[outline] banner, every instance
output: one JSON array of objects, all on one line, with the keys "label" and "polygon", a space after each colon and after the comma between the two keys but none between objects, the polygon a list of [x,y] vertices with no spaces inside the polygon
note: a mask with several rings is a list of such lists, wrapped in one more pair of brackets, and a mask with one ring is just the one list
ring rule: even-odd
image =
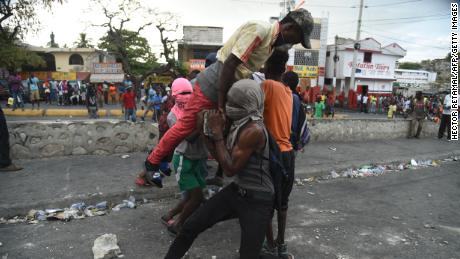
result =
[{"label": "banner", "polygon": [[76,72],[52,72],[51,74],[51,78],[55,80],[77,80],[77,76]]},{"label": "banner", "polygon": [[153,77],[152,78],[151,84],[152,83],[154,83],[167,85],[172,82],[172,78],[169,76],[155,76]]},{"label": "banner", "polygon": [[318,66],[308,66],[298,65],[294,65],[293,67],[293,71],[297,73],[300,78],[314,78],[318,77]]},{"label": "banner", "polygon": [[205,59],[190,59],[189,62],[189,71],[197,70],[201,71],[205,69]]},{"label": "banner", "polygon": [[122,64],[120,63],[94,63],[93,66],[93,73],[96,74],[123,74]]}]

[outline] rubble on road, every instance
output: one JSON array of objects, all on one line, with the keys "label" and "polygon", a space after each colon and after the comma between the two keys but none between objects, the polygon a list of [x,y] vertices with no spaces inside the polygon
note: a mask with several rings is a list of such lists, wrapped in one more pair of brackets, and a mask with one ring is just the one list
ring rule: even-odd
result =
[{"label": "rubble on road", "polygon": [[[383,164],[377,164],[365,165],[358,168],[349,168],[340,172],[335,170],[333,170],[327,175],[316,177],[311,177],[302,179],[297,177],[295,180],[295,186],[303,186],[305,182],[310,182],[340,178],[359,178],[373,176],[378,176],[382,175],[386,173],[395,172],[400,172],[409,169],[413,170],[423,168],[440,166],[440,164],[445,162],[460,161],[460,157],[455,156],[451,156],[451,157],[439,160],[420,160],[412,159],[408,162],[397,163]],[[430,197],[431,194],[427,195]]]},{"label": "rubble on road", "polygon": [[105,234],[95,239],[94,244],[92,248],[94,259],[104,259],[117,258],[122,257],[121,251],[120,248],[117,243],[118,243],[117,236],[113,234]]},{"label": "rubble on road", "polygon": [[[95,205],[87,205],[83,202],[74,203],[68,208],[60,209],[62,208],[57,208],[41,210],[37,210],[33,209],[28,212],[26,216],[16,216],[10,219],[0,218],[0,224],[10,224],[21,223],[36,224],[42,221],[68,221],[76,219],[81,219],[89,217],[100,216],[106,215],[111,211],[118,211],[123,208],[128,208],[133,209],[137,207],[136,201],[135,197],[131,195],[127,200],[123,200],[123,202],[114,206],[105,201],[100,202]],[[148,203],[145,199],[141,202]]]}]

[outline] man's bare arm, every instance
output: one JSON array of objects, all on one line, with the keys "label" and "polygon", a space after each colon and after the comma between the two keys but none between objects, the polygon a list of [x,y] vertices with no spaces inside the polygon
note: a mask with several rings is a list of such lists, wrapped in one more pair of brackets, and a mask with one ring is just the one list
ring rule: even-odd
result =
[{"label": "man's bare arm", "polygon": [[233,54],[230,54],[230,55],[225,61],[223,65],[222,71],[218,81],[219,92],[218,93],[218,107],[222,112],[225,108],[225,106],[227,93],[233,83],[234,83],[235,79],[235,73],[237,66],[241,64],[242,62],[240,59]]}]

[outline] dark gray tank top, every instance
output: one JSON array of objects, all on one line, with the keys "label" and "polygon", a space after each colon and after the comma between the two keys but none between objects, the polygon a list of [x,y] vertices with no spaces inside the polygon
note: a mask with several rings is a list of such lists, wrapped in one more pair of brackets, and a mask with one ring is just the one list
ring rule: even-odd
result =
[{"label": "dark gray tank top", "polygon": [[264,150],[260,153],[253,153],[247,163],[245,167],[236,175],[235,181],[241,188],[257,191],[272,193],[274,193],[274,188],[271,177],[269,169],[269,150],[268,137],[266,129],[262,121],[256,123],[263,127],[265,135],[266,140]]}]

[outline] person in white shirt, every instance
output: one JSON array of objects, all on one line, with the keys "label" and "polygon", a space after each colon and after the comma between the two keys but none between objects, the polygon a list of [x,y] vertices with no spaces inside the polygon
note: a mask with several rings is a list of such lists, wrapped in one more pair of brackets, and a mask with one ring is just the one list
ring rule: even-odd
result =
[{"label": "person in white shirt", "polygon": [[446,126],[447,128],[447,140],[450,141],[451,133],[451,95],[449,92],[449,94],[445,96],[443,103],[443,111],[441,119],[441,121],[438,133],[438,139],[442,139],[446,130]]},{"label": "person in white shirt", "polygon": [[361,112],[363,111],[362,102],[362,96],[360,93],[357,97],[357,102],[358,110],[359,108]]},{"label": "person in white shirt", "polygon": [[367,94],[364,94],[362,97],[362,107],[361,112],[363,112],[363,109],[365,113],[368,113],[367,102],[368,102],[368,98]]}]

